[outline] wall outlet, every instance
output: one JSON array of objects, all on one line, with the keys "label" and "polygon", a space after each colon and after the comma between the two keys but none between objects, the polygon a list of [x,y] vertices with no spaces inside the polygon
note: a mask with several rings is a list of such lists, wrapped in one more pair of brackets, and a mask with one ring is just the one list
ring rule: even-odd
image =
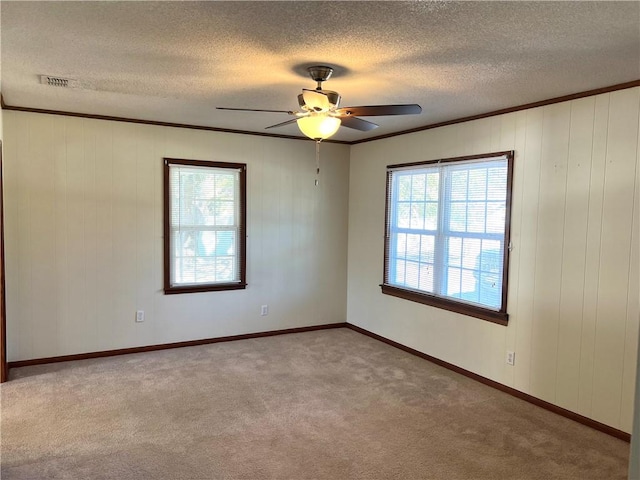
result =
[{"label": "wall outlet", "polygon": [[511,351],[507,351],[506,356],[506,363],[509,365],[515,365],[515,352]]},{"label": "wall outlet", "polygon": [[135,321],[138,322],[144,322],[145,319],[145,315],[143,310],[139,310],[137,311],[136,312],[136,316]]},{"label": "wall outlet", "polygon": [[265,316],[268,315],[269,310],[269,306],[267,305],[262,305],[261,308],[260,314],[261,316]]}]

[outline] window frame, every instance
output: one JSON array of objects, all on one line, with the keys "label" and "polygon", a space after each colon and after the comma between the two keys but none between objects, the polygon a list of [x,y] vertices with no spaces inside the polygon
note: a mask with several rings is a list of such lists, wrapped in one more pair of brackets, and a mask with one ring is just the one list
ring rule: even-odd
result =
[{"label": "window frame", "polygon": [[[511,208],[514,162],[514,150],[473,155],[391,165],[387,165],[386,182],[385,214],[383,283],[380,285],[382,293],[415,302],[470,316],[502,325],[507,325],[509,316],[507,312],[508,279],[509,267],[509,255],[511,248],[510,232],[511,226]],[[505,208],[504,252],[503,257],[501,306],[498,311],[476,305],[421,291],[395,285],[389,283],[390,264],[391,228],[390,229],[392,194],[392,175],[393,171],[401,168],[422,167],[446,163],[495,158],[496,157],[506,157],[507,165]],[[440,222],[440,208],[438,216]]]},{"label": "window frame", "polygon": [[[163,161],[164,233],[164,294],[177,294],[245,289],[247,285],[246,280],[246,221],[247,217],[246,210],[247,205],[246,198],[246,163],[237,163],[169,158],[164,157]],[[197,167],[208,167],[238,171],[239,175],[238,185],[239,189],[238,196],[239,201],[238,252],[239,281],[226,283],[211,283],[176,285],[171,285],[171,267],[172,263],[171,248],[171,211],[170,168],[174,165],[183,165]]]}]

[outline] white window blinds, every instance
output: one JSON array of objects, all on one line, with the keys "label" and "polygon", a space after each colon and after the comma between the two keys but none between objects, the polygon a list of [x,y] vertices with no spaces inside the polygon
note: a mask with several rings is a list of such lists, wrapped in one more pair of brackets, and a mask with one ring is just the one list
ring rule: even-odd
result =
[{"label": "white window blinds", "polygon": [[170,286],[177,286],[211,284],[228,284],[241,282],[241,227],[240,168],[234,168],[169,164],[170,260]]},{"label": "white window blinds", "polygon": [[503,282],[508,184],[508,160],[506,154],[502,156],[408,166],[390,167],[388,172],[385,268],[385,284],[489,309],[497,312],[504,310]]}]

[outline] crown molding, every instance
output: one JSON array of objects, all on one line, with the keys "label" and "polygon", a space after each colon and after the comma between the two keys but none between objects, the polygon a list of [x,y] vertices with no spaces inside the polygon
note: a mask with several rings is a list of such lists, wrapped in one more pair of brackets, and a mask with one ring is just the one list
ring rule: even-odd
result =
[{"label": "crown molding", "polygon": [[[454,119],[396,132],[353,141],[344,141],[327,139],[322,142],[349,145],[354,145],[418,132],[471,121],[554,104],[640,86],[640,79],[628,82],[539,101],[465,117]],[[0,92],[0,107],[4,110],[56,115],[104,120],[170,127],[191,129],[245,135],[249,135],[293,140],[314,141],[305,137],[239,130],[197,125],[157,121],[65,111],[7,105]]]}]

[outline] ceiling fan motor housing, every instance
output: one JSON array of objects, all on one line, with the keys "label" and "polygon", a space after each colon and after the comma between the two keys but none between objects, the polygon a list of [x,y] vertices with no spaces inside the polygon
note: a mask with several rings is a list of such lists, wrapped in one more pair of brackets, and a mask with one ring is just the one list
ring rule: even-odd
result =
[{"label": "ceiling fan motor housing", "polygon": [[312,79],[317,82],[323,82],[330,78],[333,72],[333,68],[326,66],[312,66],[307,68],[307,70]]},{"label": "ceiling fan motor housing", "polygon": [[[338,92],[325,90],[321,90],[317,92],[324,94],[333,108],[338,108],[340,103],[341,97]],[[307,111],[306,105],[303,94],[298,94],[298,100],[299,106]]]}]

